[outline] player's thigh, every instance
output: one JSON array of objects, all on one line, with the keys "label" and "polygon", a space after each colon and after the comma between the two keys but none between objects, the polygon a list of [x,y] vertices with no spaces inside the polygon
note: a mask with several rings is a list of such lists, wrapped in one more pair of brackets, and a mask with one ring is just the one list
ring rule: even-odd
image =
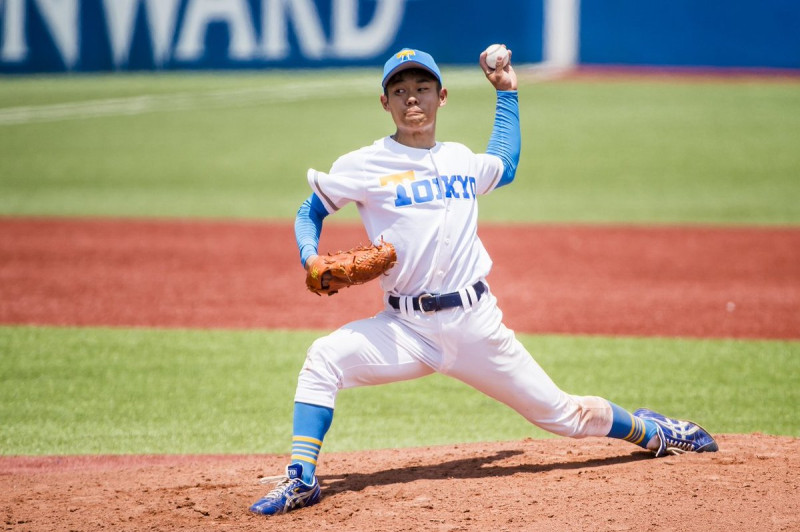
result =
[{"label": "player's thigh", "polygon": [[559,415],[568,401],[568,395],[558,387],[550,377],[518,342],[514,342],[513,351],[496,352],[484,351],[483,356],[477,351],[470,351],[467,356],[459,357],[459,361],[451,370],[449,374],[493,398],[511,407],[530,421],[542,421]]},{"label": "player's thigh", "polygon": [[511,407],[531,422],[545,422],[557,420],[562,415],[570,400],[568,395],[557,386],[510,330],[503,325],[497,317],[502,315],[495,305],[490,305],[471,316],[465,317],[473,323],[464,325],[465,330],[477,330],[485,324],[490,325],[481,334],[456,336],[460,341],[454,346],[455,358],[446,373],[460,380],[493,398]]},{"label": "player's thigh", "polygon": [[307,363],[327,366],[329,372],[335,374],[338,388],[349,388],[359,386],[380,384],[418,378],[432,373],[433,369],[423,362],[424,354],[429,348],[423,339],[386,313],[381,313],[372,318],[351,322],[325,337],[315,340],[308,352]]}]

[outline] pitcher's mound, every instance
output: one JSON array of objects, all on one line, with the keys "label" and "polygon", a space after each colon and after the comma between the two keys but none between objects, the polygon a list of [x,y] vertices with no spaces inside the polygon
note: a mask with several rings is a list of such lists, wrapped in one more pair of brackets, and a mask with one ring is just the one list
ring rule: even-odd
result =
[{"label": "pitcher's mound", "polygon": [[249,530],[360,531],[390,531],[649,530],[800,530],[796,499],[800,483],[800,439],[753,434],[719,436],[720,452],[655,459],[627,443],[603,439],[573,440],[561,439],[463,444],[425,448],[325,454],[319,470],[324,496],[318,505],[271,518],[248,514],[247,507],[270,489],[258,479],[283,472],[286,456],[146,456],[0,457],[0,510],[6,530],[44,531],[91,530]]}]

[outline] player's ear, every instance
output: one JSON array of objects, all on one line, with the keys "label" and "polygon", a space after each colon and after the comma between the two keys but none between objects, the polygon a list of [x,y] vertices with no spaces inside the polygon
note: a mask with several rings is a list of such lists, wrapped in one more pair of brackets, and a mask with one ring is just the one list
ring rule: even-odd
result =
[{"label": "player's ear", "polygon": [[387,96],[382,94],[380,97],[380,99],[382,106],[385,111],[389,111],[388,102],[388,98]]},{"label": "player's ear", "polygon": [[439,107],[443,107],[447,102],[447,97],[448,93],[446,88],[442,88],[439,93],[439,98],[440,102],[439,103]]}]

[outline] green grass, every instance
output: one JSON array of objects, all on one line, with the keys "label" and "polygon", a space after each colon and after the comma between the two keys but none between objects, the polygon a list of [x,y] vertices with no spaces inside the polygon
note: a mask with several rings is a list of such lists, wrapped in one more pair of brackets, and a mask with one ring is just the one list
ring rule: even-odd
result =
[{"label": "green grass", "polygon": [[[0,327],[0,454],[183,453],[284,453],[289,449],[293,390],[306,348],[318,332],[206,331],[88,328]],[[717,433],[762,432],[800,437],[800,418],[795,407],[800,403],[800,342],[646,339],[589,337],[519,336],[554,380],[570,393],[600,395],[629,408],[645,405],[668,413],[694,418]],[[544,437],[548,434],[529,425],[516,413],[452,379],[436,375],[415,381],[343,391],[339,397],[336,416],[324,448],[333,451]]]},{"label": "green grass", "polygon": [[800,221],[800,150],[795,149],[800,133],[800,85],[610,83],[606,84],[549,84],[533,87],[523,115],[524,153],[514,194],[487,198],[486,208],[505,220],[515,220],[527,205],[535,221],[627,222],[642,223],[760,223],[796,224]]},{"label": "green grass", "polygon": [[[336,157],[393,131],[390,116],[379,108],[377,73],[369,70],[276,73],[32,77],[6,78],[0,84],[0,215],[219,217],[290,219],[309,191],[304,175],[308,166],[327,170]],[[516,183],[483,199],[481,216],[485,221],[782,224],[800,224],[800,95],[797,83],[755,83],[535,82],[530,79],[520,87],[524,150]],[[493,92],[477,70],[444,69],[451,99],[440,115],[439,139],[461,141],[476,151],[484,151],[490,132],[493,110]],[[111,114],[93,117],[74,115],[55,120],[56,105],[92,104],[82,112],[99,110]],[[357,217],[354,209],[345,209],[336,219]],[[25,107],[29,118],[10,123]]]},{"label": "green grass", "polygon": [[[317,72],[15,77],[0,78],[0,215],[130,216],[291,219],[309,190],[304,178],[307,167],[328,169],[336,157],[393,131],[390,117],[378,107],[378,73],[372,70],[330,70]],[[483,221],[622,223],[800,224],[800,91],[796,82],[538,82],[527,76],[520,89],[524,152],[515,184],[481,200]],[[269,331],[238,332],[0,326],[0,454],[285,452],[289,443],[294,386],[307,347],[318,333]],[[599,394],[631,409],[643,404],[667,413],[695,418],[714,432],[762,432],[800,437],[800,342],[521,336],[523,342],[563,388],[575,394]],[[439,375],[412,382],[342,392],[325,449],[332,451],[548,436],[505,407],[457,382]],[[493,113],[493,93],[478,70],[443,69],[451,98],[440,114],[439,139],[461,141],[477,152],[486,149]],[[351,220],[358,214],[348,207],[333,220]]]}]

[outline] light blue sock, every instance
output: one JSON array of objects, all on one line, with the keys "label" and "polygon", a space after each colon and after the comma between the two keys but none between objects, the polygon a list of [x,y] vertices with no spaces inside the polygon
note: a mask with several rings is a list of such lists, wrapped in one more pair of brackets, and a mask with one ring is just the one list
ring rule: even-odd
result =
[{"label": "light blue sock", "polygon": [[293,431],[291,463],[300,463],[303,468],[302,480],[310,485],[313,481],[318,458],[325,435],[331,426],[333,415],[333,409],[326,407],[298,402],[294,403]]},{"label": "light blue sock", "polygon": [[609,402],[613,412],[613,417],[612,426],[607,436],[613,438],[625,440],[647,449],[647,445],[651,438],[657,434],[655,423],[649,420],[645,420],[634,416],[629,412],[623,408],[613,403]]}]

